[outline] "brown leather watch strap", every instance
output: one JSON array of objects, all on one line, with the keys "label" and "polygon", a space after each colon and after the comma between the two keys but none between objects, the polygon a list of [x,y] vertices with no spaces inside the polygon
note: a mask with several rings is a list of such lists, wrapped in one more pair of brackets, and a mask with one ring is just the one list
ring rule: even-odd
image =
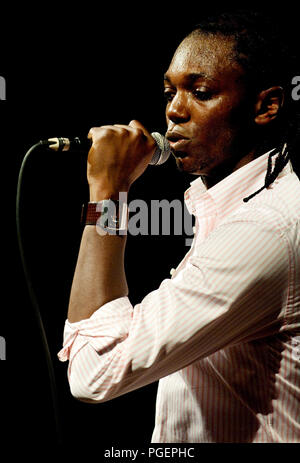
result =
[{"label": "brown leather watch strap", "polygon": [[90,202],[83,205],[81,220],[82,225],[94,225],[101,228],[105,232],[111,234],[126,234],[128,218],[128,208],[126,203],[111,199],[108,199],[97,202]]},{"label": "brown leather watch strap", "polygon": [[100,217],[102,213],[101,202],[90,202],[85,205],[85,211],[84,224],[87,225],[96,225],[98,220]]}]

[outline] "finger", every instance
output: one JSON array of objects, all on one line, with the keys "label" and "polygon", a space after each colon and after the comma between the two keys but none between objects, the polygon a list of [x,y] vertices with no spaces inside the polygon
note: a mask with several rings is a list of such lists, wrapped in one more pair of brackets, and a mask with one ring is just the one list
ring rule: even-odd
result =
[{"label": "finger", "polygon": [[93,128],[91,128],[88,133],[87,136],[88,139],[92,139],[93,133]]},{"label": "finger", "polygon": [[129,124],[130,127],[141,130],[144,134],[148,140],[152,140],[153,142],[153,139],[148,131],[139,121],[135,120],[131,120]]},{"label": "finger", "polygon": [[104,131],[105,129],[106,131],[108,130],[112,131],[115,130],[115,126],[113,125],[102,125],[104,126],[94,127],[90,128],[89,132],[88,133],[87,138],[92,139],[93,139],[96,134],[98,133],[98,134]]},{"label": "finger", "polygon": [[[140,124],[138,126],[133,123],[131,126],[129,122],[129,125],[119,124],[115,124],[114,127],[127,130],[129,132],[136,132],[136,130],[141,131],[141,134],[147,138],[146,132],[147,133],[146,129]],[[133,122],[132,120],[131,122]]]},{"label": "finger", "polygon": [[129,123],[129,126],[135,128],[139,128],[143,130],[147,130],[145,128],[139,121],[135,120],[131,120]]},{"label": "finger", "polygon": [[129,127],[131,127],[133,128],[142,130],[146,136],[150,135],[147,130],[139,121],[135,120],[131,120],[129,123]]},{"label": "finger", "polygon": [[120,128],[130,130],[131,128],[130,126],[123,124],[115,124],[113,125],[103,125],[98,127],[94,127],[90,128],[88,135],[88,138],[92,138],[92,136],[98,132],[102,131],[104,129],[115,130],[116,128]]},{"label": "finger", "polygon": [[131,127],[129,125],[121,124],[114,124],[114,127],[123,128],[129,130],[130,130]]}]

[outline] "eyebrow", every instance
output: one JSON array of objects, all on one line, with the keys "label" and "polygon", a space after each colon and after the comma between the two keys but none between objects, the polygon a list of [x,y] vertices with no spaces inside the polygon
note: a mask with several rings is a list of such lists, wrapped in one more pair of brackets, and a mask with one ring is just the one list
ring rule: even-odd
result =
[{"label": "eyebrow", "polygon": [[[217,82],[217,79],[211,77],[205,73],[201,73],[203,72],[199,73],[191,73],[185,76],[185,78],[187,81],[187,82],[191,83],[191,84],[199,79],[205,79]],[[164,81],[171,83],[171,79],[168,76],[166,72],[164,75]]]}]

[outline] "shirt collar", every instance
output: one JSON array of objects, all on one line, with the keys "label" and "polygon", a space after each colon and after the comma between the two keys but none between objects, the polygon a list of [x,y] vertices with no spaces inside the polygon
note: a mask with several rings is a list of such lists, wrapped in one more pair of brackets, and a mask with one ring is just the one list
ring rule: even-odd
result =
[{"label": "shirt collar", "polygon": [[[268,159],[270,151],[261,156],[238,169],[218,183],[209,189],[207,189],[203,182],[201,176],[192,182],[190,187],[185,193],[185,201],[189,212],[197,216],[207,216],[212,215],[225,216],[243,204],[243,199],[256,191],[264,185],[265,178],[267,170]],[[278,176],[278,179],[292,171],[292,167],[290,161]]]}]

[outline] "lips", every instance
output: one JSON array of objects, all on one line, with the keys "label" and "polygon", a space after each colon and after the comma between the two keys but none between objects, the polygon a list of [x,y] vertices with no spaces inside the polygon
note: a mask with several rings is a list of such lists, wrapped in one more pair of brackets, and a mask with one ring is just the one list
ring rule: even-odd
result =
[{"label": "lips", "polygon": [[189,139],[179,132],[167,132],[166,137],[170,144],[172,150],[177,151],[184,151],[189,142]]}]

